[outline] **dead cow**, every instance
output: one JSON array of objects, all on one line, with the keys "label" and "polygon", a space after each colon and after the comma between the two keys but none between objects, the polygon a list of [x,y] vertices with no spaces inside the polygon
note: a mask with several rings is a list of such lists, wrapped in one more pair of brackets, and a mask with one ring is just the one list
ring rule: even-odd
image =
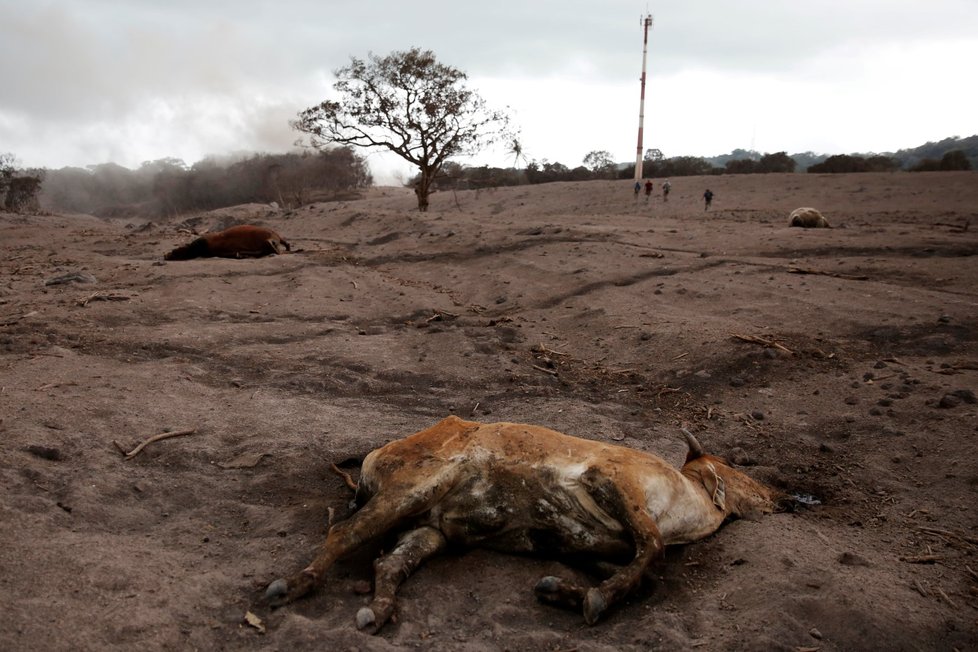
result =
[{"label": "dead cow", "polygon": [[789,216],[789,227],[815,228],[831,228],[826,218],[817,209],[809,207],[801,207],[792,211]]},{"label": "dead cow", "polygon": [[282,253],[282,248],[290,251],[290,245],[281,236],[271,229],[250,225],[239,225],[217,232],[204,234],[186,245],[177,248],[164,255],[164,260],[186,260],[203,257],[215,257],[234,258],[257,257]]},{"label": "dead cow", "polygon": [[269,584],[264,596],[275,607],[297,599],[321,584],[333,562],[389,531],[401,532],[395,548],[374,562],[375,582],[372,602],[357,613],[356,627],[375,632],[393,616],[396,589],[422,562],[451,545],[551,556],[568,555],[624,563],[600,584],[592,588],[553,576],[543,577],[534,588],[540,601],[582,611],[585,621],[591,625],[639,584],[650,563],[662,554],[666,545],[692,542],[714,533],[728,517],[757,515],[773,512],[780,495],[704,451],[692,435],[685,431],[689,450],[681,471],[652,454],[601,442],[576,438],[543,427],[512,423],[481,424],[450,416],[432,427],[371,452],[364,460],[357,495],[361,508],[352,517],[332,526],[312,562],[302,571]]}]

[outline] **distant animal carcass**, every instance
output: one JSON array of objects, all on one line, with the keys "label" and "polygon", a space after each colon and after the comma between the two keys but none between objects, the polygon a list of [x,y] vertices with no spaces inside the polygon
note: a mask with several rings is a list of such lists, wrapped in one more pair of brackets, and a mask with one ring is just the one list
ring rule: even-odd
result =
[{"label": "distant animal carcass", "polygon": [[208,257],[239,258],[256,257],[282,253],[283,248],[290,251],[290,244],[272,229],[250,225],[239,225],[217,232],[205,234],[189,243],[173,250],[164,255],[164,260],[187,260],[195,258]]},{"label": "distant animal carcass", "polygon": [[831,228],[826,218],[817,209],[809,207],[801,207],[792,211],[789,216],[789,227],[815,228]]},{"label": "distant animal carcass", "polygon": [[581,611],[587,624],[593,624],[637,587],[651,563],[662,555],[666,545],[692,542],[710,535],[729,517],[758,516],[783,505],[783,495],[730,466],[725,460],[705,453],[693,436],[685,430],[689,450],[681,470],[652,454],[603,442],[572,437],[543,427],[514,423],[477,423],[450,416],[429,428],[375,450],[365,457],[357,490],[358,512],[331,527],[312,562],[302,571],[270,583],[264,596],[274,606],[299,598],[324,583],[326,572],[336,561],[390,532],[399,534],[397,545],[375,561],[374,599],[356,614],[356,627],[374,633],[393,616],[397,587],[426,560],[449,547],[483,547],[505,552],[615,563],[602,583],[592,587],[554,576],[543,577],[534,588],[540,602]]}]

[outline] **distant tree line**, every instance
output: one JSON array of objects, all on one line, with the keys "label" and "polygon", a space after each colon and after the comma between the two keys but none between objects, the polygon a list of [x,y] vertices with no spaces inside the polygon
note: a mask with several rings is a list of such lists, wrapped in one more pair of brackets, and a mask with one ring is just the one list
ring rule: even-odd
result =
[{"label": "distant tree line", "polygon": [[972,170],[972,164],[963,150],[953,150],[945,153],[940,159],[929,158],[925,158],[916,163],[910,170],[915,172],[922,171],[949,171]]},{"label": "distant tree line", "polygon": [[[642,162],[643,178],[656,178],[732,174],[787,173],[802,171],[813,173],[844,173],[941,170],[945,171],[974,169],[972,159],[978,158],[978,136],[967,139],[949,139],[941,142],[945,145],[958,144],[965,147],[942,152],[939,158],[919,157],[919,151],[942,151],[931,143],[914,150],[903,150],[897,154],[849,154],[826,156],[808,152],[790,155],[785,152],[762,154],[756,151],[737,149],[729,154],[711,158],[684,156],[665,158],[658,149],[647,149]],[[489,167],[466,167],[451,161],[447,163],[436,181],[439,188],[477,188],[512,185],[615,178],[632,179],[634,174],[634,165],[630,163],[615,163],[606,151],[594,151],[585,156],[583,165],[572,168],[558,162],[531,160],[524,169]]]},{"label": "distant tree line", "polygon": [[47,171],[41,195],[42,205],[49,210],[121,217],[142,216],[155,217],[254,202],[267,203],[276,202],[285,207],[295,207],[311,202],[347,197],[373,183],[365,161],[350,148],[344,147],[312,153],[262,154],[223,158],[209,157],[187,167],[181,159],[168,158],[144,162],[136,171],[111,163],[79,168],[71,167]]},{"label": "distant tree line", "polygon": [[16,157],[10,153],[0,153],[0,210],[16,213],[28,213],[37,212],[40,208],[38,199],[44,174],[42,170],[19,170],[16,166]]},{"label": "distant tree line", "polygon": [[899,169],[899,162],[887,156],[879,155],[867,157],[855,155],[835,155],[827,158],[821,162],[808,167],[807,172],[812,173],[849,173],[872,172],[887,172]]}]

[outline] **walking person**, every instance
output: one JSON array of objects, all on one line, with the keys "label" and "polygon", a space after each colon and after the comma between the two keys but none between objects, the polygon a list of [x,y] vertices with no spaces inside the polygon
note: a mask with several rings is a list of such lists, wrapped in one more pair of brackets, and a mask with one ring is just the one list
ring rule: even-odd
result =
[{"label": "walking person", "polygon": [[634,186],[634,195],[637,203],[639,196],[642,187],[640,181],[636,180]]},{"label": "walking person", "polygon": [[663,190],[663,201],[666,202],[668,201],[668,197],[671,189],[671,184],[667,178],[663,184],[662,188]]},{"label": "walking person", "polygon": [[653,189],[653,183],[650,179],[645,182],[645,191],[646,203],[648,203]]},{"label": "walking person", "polygon": [[705,206],[704,210],[708,210],[710,208],[714,194],[710,189],[707,189],[703,195],[705,202]]}]

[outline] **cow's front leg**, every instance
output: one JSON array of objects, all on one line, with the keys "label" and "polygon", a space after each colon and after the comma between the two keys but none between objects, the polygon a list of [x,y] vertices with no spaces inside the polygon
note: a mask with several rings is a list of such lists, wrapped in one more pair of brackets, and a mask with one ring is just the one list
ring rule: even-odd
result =
[{"label": "cow's front leg", "polygon": [[643,576],[653,561],[664,553],[664,545],[657,525],[646,509],[644,489],[621,478],[616,481],[601,474],[592,468],[582,478],[592,496],[600,506],[626,525],[634,545],[634,556],[628,564],[622,567],[597,587],[588,590],[583,601],[583,617],[589,625],[595,624],[610,606],[616,604],[639,585]]},{"label": "cow's front leg", "polygon": [[404,516],[403,507],[397,508],[382,496],[375,496],[350,518],[331,527],[326,539],[321,545],[313,561],[304,569],[288,578],[278,579],[269,584],[265,592],[265,598],[273,606],[281,606],[304,596],[323,582],[327,570],[338,559],[354,551],[367,542],[385,533]]},{"label": "cow's front leg", "polygon": [[446,542],[444,535],[437,529],[429,526],[425,526],[405,533],[401,536],[396,547],[388,554],[379,558],[374,562],[375,574],[374,596],[369,606],[361,608],[356,615],[357,628],[375,634],[392,616],[395,606],[395,595],[398,588],[423,562],[444,549]]}]

